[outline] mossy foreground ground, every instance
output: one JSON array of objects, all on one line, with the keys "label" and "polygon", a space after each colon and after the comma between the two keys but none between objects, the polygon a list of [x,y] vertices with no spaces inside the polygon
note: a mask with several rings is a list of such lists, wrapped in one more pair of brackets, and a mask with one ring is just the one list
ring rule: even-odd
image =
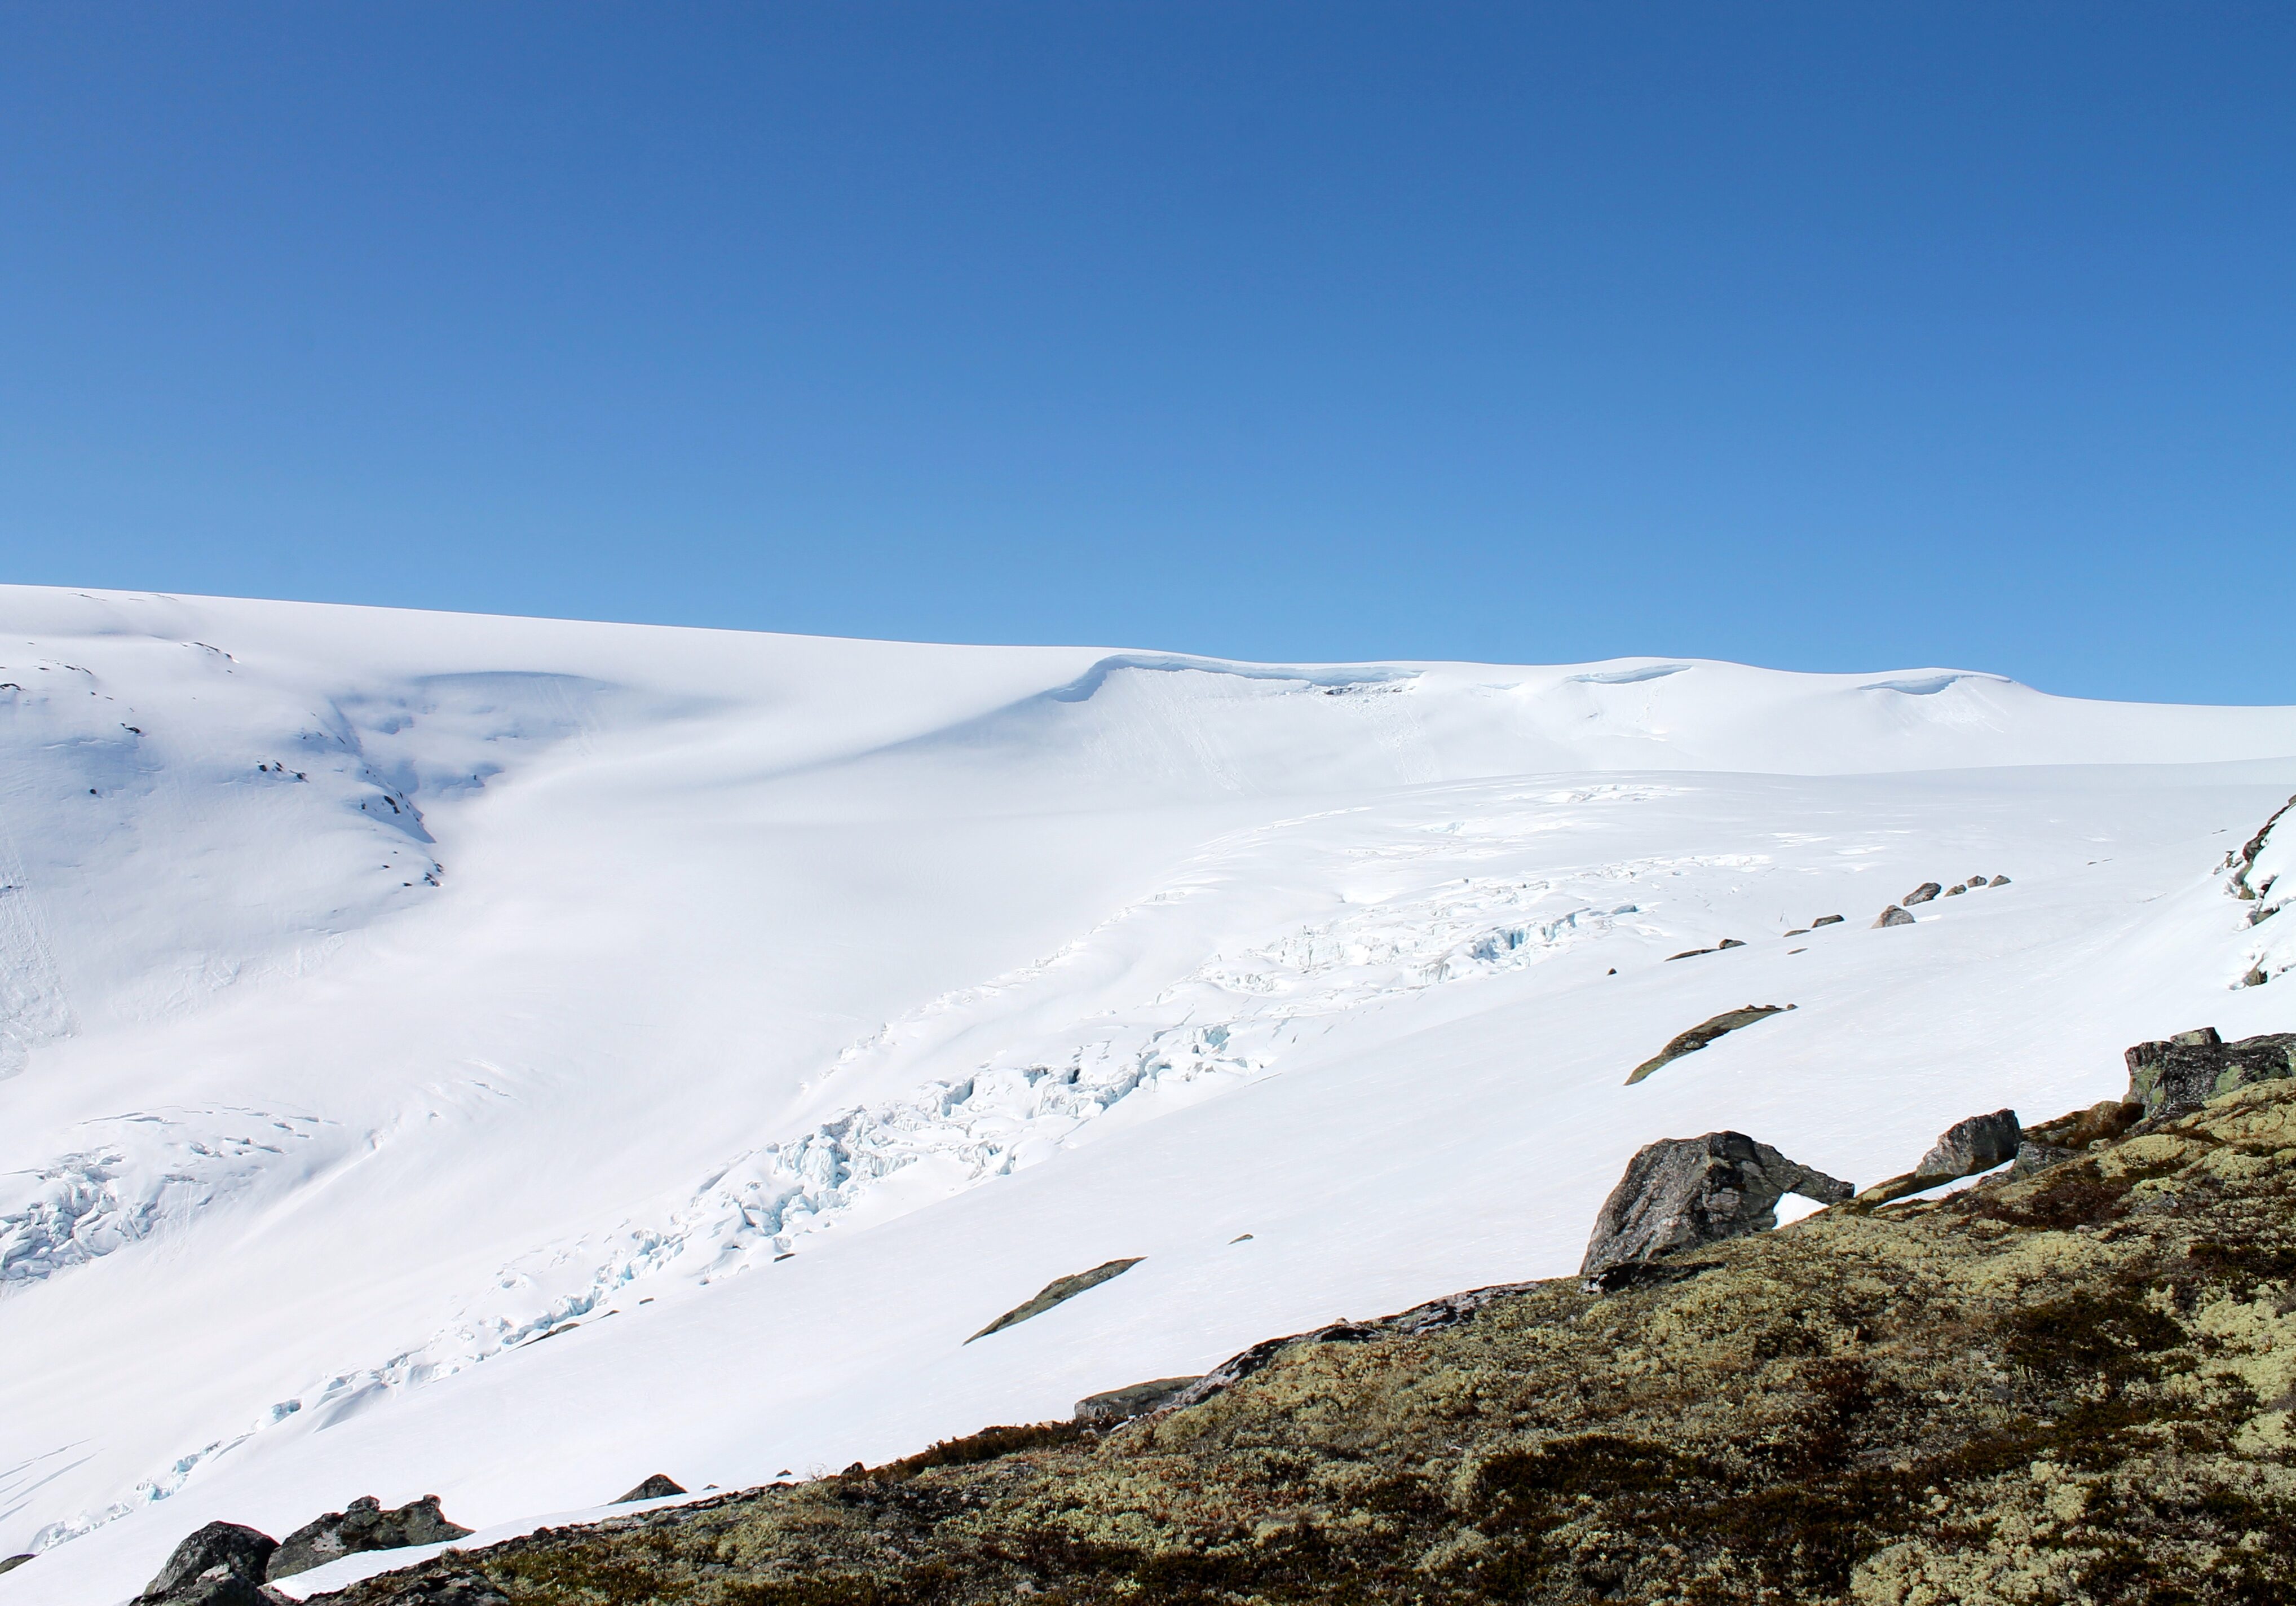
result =
[{"label": "mossy foreground ground", "polygon": [[1866,1214],[1841,1206],[1792,1227],[1698,1253],[1683,1280],[1595,1299],[1567,1280],[1529,1286],[1438,1332],[1300,1343],[1220,1395],[1095,1437],[1066,1425],[993,1430],[894,1465],[521,1540],[329,1597],[345,1606],[445,1599],[711,1606],[882,1606],[987,1602],[2285,1602],[2296,1598],[2296,1081],[2246,1090],[2026,1180]]}]

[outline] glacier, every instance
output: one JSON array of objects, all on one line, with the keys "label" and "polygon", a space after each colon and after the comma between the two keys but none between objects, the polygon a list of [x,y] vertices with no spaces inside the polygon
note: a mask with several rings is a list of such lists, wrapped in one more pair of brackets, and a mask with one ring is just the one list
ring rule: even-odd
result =
[{"label": "glacier", "polygon": [[[1652,1138],[1734,1127],[1861,1184],[1898,1171],[1951,1119],[2010,1103],[2031,1120],[2119,1092],[2122,1046],[2205,1023],[2232,1037],[2296,1028],[2287,904],[2296,829],[2259,830],[2296,792],[2296,709],[2115,705],[2048,696],[1993,674],[1920,666],[1815,676],[1673,658],[1570,666],[1238,664],[1136,648],[968,648],[12,586],[0,592],[0,1552],[36,1557],[0,1578],[6,1606],[126,1600],[183,1534],[218,1516],[281,1532],[359,1495],[426,1495],[489,1533],[595,1506],[657,1469],[699,1491],[890,1456],[986,1423],[1063,1415],[1083,1394],[1202,1369],[1258,1339],[1488,1283],[1567,1274],[1625,1157]],[[1626,1075],[1677,1032],[1748,1003],[1797,1007],[1628,1087]],[[964,1340],[1056,1276],[1137,1256],[1128,1274],[976,1344]],[[1908,888],[1983,873],[2010,881],[1918,905],[1913,926],[1867,929]]]}]

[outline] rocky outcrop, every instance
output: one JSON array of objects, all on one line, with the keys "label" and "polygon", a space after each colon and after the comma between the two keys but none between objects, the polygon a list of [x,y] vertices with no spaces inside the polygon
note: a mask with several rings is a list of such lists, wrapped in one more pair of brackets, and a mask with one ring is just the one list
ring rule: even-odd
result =
[{"label": "rocky outcrop", "polygon": [[2035,1177],[1989,1176],[1957,1194],[1875,1212],[1835,1210],[1704,1249],[1701,1275],[1595,1299],[1572,1277],[1452,1297],[1421,1314],[1272,1342],[1225,1388],[1099,1434],[1069,1422],[978,1434],[940,1455],[556,1529],[353,1586],[327,1606],[445,1606],[444,1578],[483,1577],[521,1602],[671,1602],[702,1606],[1331,1601],[1377,1606],[1698,1602],[1703,1606],[2255,1606],[2296,1599],[2290,1355],[2296,1341],[2296,1079],[2234,1090],[2193,1116],[2106,1141]]},{"label": "rocky outcrop", "polygon": [[1725,1035],[1774,1014],[1794,1009],[1797,1005],[1749,1005],[1715,1016],[1674,1037],[1654,1056],[1640,1064],[1626,1080],[1626,1086],[1633,1086],[1674,1060],[1702,1049]]},{"label": "rocky outcrop", "polygon": [[611,1504],[623,1504],[668,1497],[686,1494],[686,1489],[664,1474],[655,1473]]},{"label": "rocky outcrop", "polygon": [[1940,884],[1935,881],[1925,881],[1906,896],[1902,900],[1903,905],[1909,907],[1931,901],[1939,897],[1942,890]]},{"label": "rocky outcrop", "polygon": [[1073,1419],[1079,1423],[1096,1428],[1106,1428],[1154,1411],[1169,1404],[1187,1389],[1201,1381],[1200,1374],[1156,1380],[1090,1396],[1076,1404]]},{"label": "rocky outcrop", "polygon": [[270,1557],[266,1577],[275,1580],[314,1569],[348,1554],[440,1543],[468,1536],[472,1531],[446,1520],[435,1494],[389,1511],[381,1508],[376,1496],[365,1496],[353,1501],[346,1510],[325,1514],[290,1534]]},{"label": "rocky outcrop", "polygon": [[1635,1279],[1631,1267],[1775,1225],[1775,1205],[1789,1192],[1830,1204],[1848,1200],[1856,1192],[1849,1184],[1816,1171],[1739,1132],[1720,1131],[1695,1138],[1660,1140],[1638,1151],[1599,1213],[1578,1275],[1591,1290],[1614,1288]]},{"label": "rocky outcrop", "polygon": [[1873,923],[1872,929],[1882,929],[1896,926],[1905,926],[1915,923],[1915,917],[1903,907],[1893,905],[1884,909]]},{"label": "rocky outcrop", "polygon": [[2239,1087],[2296,1074],[2296,1034],[2270,1034],[2225,1044],[2214,1028],[2201,1028],[2166,1039],[2135,1045],[2125,1053],[2129,1078],[2128,1102],[2141,1105],[2148,1120],[2171,1117],[2198,1109],[2210,1099]]},{"label": "rocky outcrop", "polygon": [[139,1598],[139,1606],[271,1606],[276,1598],[262,1587],[279,1544],[268,1536],[244,1525],[216,1520],[183,1539]]},{"label": "rocky outcrop", "polygon": [[1957,1178],[1980,1173],[2013,1159],[2021,1138],[2021,1127],[2013,1110],[2006,1109],[1967,1118],[1948,1128],[1915,1166],[1915,1176],[1929,1178]]},{"label": "rocky outcrop", "polygon": [[1008,1311],[964,1341],[968,1344],[1027,1320],[1124,1273],[1141,1260],[1137,1257],[1106,1262],[1089,1270],[1055,1279],[1028,1301]]},{"label": "rocky outcrop", "polygon": [[2015,1159],[2025,1136],[2013,1110],[2004,1109],[1988,1114],[1968,1118],[1948,1128],[1917,1162],[1911,1172],[1890,1178],[1857,1194],[1855,1203],[1869,1209],[1925,1191],[1947,1182],[1985,1172]]},{"label": "rocky outcrop", "polygon": [[2232,872],[2227,886],[2234,896],[2244,900],[2257,900],[2267,895],[2273,884],[2267,880],[2262,886],[2252,885],[2256,866],[2276,826],[2296,806],[2296,797],[2292,797],[2268,817],[2261,828],[2227,861]]}]

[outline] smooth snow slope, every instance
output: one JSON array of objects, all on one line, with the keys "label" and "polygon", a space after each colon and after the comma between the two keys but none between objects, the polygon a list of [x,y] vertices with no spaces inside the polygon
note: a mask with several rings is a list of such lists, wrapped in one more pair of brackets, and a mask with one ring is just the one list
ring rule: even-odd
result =
[{"label": "smooth snow slope", "polygon": [[[1971,673],[1795,676],[1720,664],[1245,666],[1139,652],[922,646],[232,602],[0,589],[0,1553],[40,1553],[0,1579],[0,1602],[111,1602],[135,1593],[180,1536],[219,1515],[281,1533],[358,1495],[439,1495],[465,1524],[591,1506],[660,1470],[697,1489],[885,1458],[987,1423],[1063,1414],[1083,1393],[1206,1367],[1259,1338],[1480,1283],[1573,1270],[1596,1204],[1641,1143],[1730,1125],[1861,1183],[1904,1168],[1949,1120],[2008,1102],[2038,1118],[2119,1091],[2122,1045],[2202,1022],[2235,1033],[2296,1028],[2296,982],[2234,987],[2267,951],[2219,867],[2296,785],[2296,710],[2084,704]],[[1679,1030],[1747,1002],[1798,1004],[1627,1089],[1625,1075]],[[968,1346],[964,1339],[1056,1275],[1135,1255],[1134,1270],[1037,1318]],[[1915,883],[1985,872],[2013,882],[1923,905],[1913,928],[1866,929]]]}]

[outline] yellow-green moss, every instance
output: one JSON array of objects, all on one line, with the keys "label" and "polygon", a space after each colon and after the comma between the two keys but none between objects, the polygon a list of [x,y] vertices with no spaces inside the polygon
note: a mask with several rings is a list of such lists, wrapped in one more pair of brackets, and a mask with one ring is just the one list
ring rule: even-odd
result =
[{"label": "yellow-green moss", "polygon": [[2296,1598],[2296,1083],[2233,1093],[2196,1115],[2022,1180],[1869,1213],[1844,1208],[1699,1254],[1713,1268],[1683,1282],[1595,1300],[1564,1281],[1534,1286],[1437,1332],[1296,1346],[1221,1395],[1102,1435],[996,1429],[884,1469],[539,1536],[336,1596],[341,1606],[381,1606],[456,1568],[480,1574],[518,1606],[971,1606],[976,1602],[1849,1602],[1865,1606],[2213,1602],[2251,1606]]}]

